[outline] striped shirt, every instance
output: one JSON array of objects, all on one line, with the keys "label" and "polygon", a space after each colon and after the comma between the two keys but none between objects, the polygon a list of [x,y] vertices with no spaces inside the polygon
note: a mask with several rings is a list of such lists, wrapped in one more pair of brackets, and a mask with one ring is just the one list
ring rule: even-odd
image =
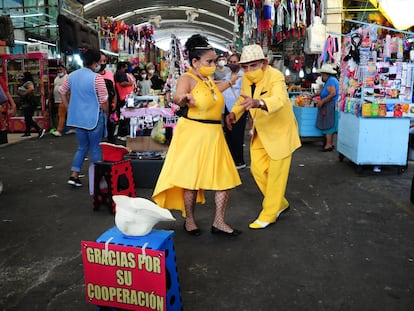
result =
[{"label": "striped shirt", "polygon": [[[97,94],[99,104],[101,104],[108,100],[108,95],[105,82],[103,76],[98,74],[97,73],[95,80],[95,90]],[[69,81],[68,77],[67,77],[62,84],[59,89],[59,94],[60,92],[63,96],[64,95],[69,91],[70,91]]]}]

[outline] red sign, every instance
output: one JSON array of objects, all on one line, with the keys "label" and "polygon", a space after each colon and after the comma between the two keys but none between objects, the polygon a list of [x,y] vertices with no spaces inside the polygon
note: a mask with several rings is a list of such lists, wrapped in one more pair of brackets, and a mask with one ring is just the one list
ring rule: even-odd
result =
[{"label": "red sign", "polygon": [[141,248],[110,244],[105,248],[106,243],[83,241],[81,242],[84,271],[87,302],[93,304],[101,306],[108,306],[130,310],[166,310],[166,282],[165,253],[161,251]]}]

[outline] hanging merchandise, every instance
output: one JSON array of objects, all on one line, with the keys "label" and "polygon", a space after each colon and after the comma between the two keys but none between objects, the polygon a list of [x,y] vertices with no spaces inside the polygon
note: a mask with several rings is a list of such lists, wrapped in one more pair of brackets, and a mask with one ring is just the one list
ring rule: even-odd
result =
[{"label": "hanging merchandise", "polygon": [[320,64],[325,63],[338,64],[338,66],[340,62],[339,47],[338,39],[337,37],[333,37],[329,35],[325,42],[324,46],[323,51],[319,59]]},{"label": "hanging merchandise", "polygon": [[274,0],[264,0],[263,7],[263,11],[262,15],[263,21],[263,30],[268,31],[271,29],[274,19]]},{"label": "hanging merchandise", "polygon": [[[380,26],[373,28],[369,25],[357,29],[347,36],[344,41],[340,81],[341,88],[338,108],[340,115],[338,125],[337,149],[342,160],[345,156],[358,165],[398,165],[405,168],[407,160],[408,141],[410,118],[414,117],[414,106],[412,102],[413,90],[414,65],[409,56],[411,46],[408,41],[408,37],[414,38],[414,33],[405,32],[405,37],[400,31],[387,29],[390,32],[374,33],[376,29],[385,28]],[[351,21],[363,25],[363,22]]]},{"label": "hanging merchandise", "polygon": [[304,51],[307,54],[318,54],[323,53],[326,38],[327,38],[326,26],[322,23],[322,19],[318,16],[314,16],[314,20],[311,26],[307,27],[306,32]]}]

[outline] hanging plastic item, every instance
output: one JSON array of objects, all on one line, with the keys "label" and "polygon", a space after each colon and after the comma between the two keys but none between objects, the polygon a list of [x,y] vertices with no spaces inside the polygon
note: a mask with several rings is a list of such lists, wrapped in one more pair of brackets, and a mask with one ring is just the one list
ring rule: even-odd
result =
[{"label": "hanging plastic item", "polygon": [[306,36],[305,41],[304,52],[308,54],[318,54],[322,53],[324,48],[326,37],[326,26],[322,22],[321,18],[315,15],[313,24],[306,29]]},{"label": "hanging plastic item", "polygon": [[263,7],[262,18],[263,16],[263,29],[267,31],[268,30],[270,30],[273,24],[272,15],[272,11],[274,8],[274,2],[271,0],[264,0]]},{"label": "hanging plastic item", "polygon": [[116,38],[112,38],[111,41],[111,50],[114,52],[119,52],[118,39]]}]

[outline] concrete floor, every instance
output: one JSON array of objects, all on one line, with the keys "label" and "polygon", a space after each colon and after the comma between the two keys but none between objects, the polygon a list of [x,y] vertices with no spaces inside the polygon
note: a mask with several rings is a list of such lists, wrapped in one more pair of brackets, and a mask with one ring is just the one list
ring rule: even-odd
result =
[{"label": "concrete floor", "polygon": [[[263,231],[251,231],[247,226],[259,213],[262,199],[247,168],[240,171],[243,184],[232,191],[227,214],[228,222],[244,232],[241,236],[232,239],[210,235],[209,230],[212,220],[214,208],[211,191],[207,193],[207,205],[197,207],[198,224],[204,232],[199,238],[192,237],[183,232],[181,215],[174,212],[177,222],[157,224],[157,228],[175,230],[174,241],[183,308],[187,311],[209,311],[336,310],[372,310],[407,311],[414,310],[414,207],[410,201],[410,190],[414,169],[413,162],[409,162],[406,172],[398,175],[396,167],[384,167],[382,173],[372,173],[372,167],[364,167],[358,174],[354,164],[346,159],[340,163],[337,152],[319,153],[320,142],[310,139],[303,139],[303,147],[294,154],[287,191],[287,196],[291,207],[276,224]],[[57,138],[49,134],[41,140],[34,138],[0,147],[0,179],[4,184],[4,190],[0,197],[0,310],[40,310],[79,311],[96,310],[96,306],[86,303],[80,241],[94,241],[114,224],[114,218],[105,207],[93,212],[87,186],[76,190],[66,184],[73,155],[77,145],[74,134]],[[137,189],[137,196],[150,198],[153,189]]]}]

